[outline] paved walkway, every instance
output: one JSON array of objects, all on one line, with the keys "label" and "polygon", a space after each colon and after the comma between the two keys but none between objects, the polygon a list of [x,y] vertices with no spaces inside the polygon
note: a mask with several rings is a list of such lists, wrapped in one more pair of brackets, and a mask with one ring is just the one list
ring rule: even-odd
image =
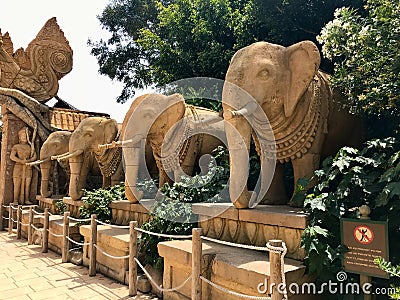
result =
[{"label": "paved walkway", "polygon": [[128,297],[128,287],[120,284],[100,274],[93,277],[88,277],[88,268],[81,266],[77,266],[70,263],[61,263],[61,257],[53,252],[43,253],[40,252],[41,248],[37,245],[27,245],[27,240],[17,240],[14,234],[9,236],[7,232],[0,232],[0,300],[10,300],[14,299],[23,300],[42,300],[46,299],[59,300],[76,300],[93,299],[98,300],[127,299],[148,300],[158,298],[141,294],[135,297]]}]

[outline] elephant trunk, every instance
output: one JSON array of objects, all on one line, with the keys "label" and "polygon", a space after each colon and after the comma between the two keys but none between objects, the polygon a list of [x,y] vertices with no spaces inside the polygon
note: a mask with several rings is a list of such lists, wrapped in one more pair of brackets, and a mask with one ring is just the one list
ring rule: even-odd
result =
[{"label": "elephant trunk", "polygon": [[141,200],[143,196],[143,192],[137,189],[137,181],[139,172],[139,168],[142,156],[142,149],[141,145],[132,148],[124,153],[125,164],[126,168],[125,193],[128,200],[133,203],[137,203]]},{"label": "elephant trunk", "polygon": [[51,165],[51,160],[48,160],[40,164],[41,174],[41,187],[40,192],[42,197],[47,197],[45,198],[51,197],[53,191],[49,190],[49,184]]},{"label": "elephant trunk", "polygon": [[73,201],[74,200],[78,200],[82,198],[83,194],[83,189],[86,178],[82,172],[83,168],[83,155],[81,154],[82,155],[72,157],[69,159],[70,171],[70,175],[69,194]]}]

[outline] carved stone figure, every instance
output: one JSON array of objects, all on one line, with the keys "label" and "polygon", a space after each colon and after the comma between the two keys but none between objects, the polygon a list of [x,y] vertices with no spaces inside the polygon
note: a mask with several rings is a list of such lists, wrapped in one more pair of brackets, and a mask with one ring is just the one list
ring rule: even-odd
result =
[{"label": "carved stone figure", "polygon": [[[51,157],[60,155],[68,152],[69,146],[69,141],[72,133],[68,131],[56,131],[58,132],[51,133],[42,146],[40,150],[40,155],[39,160],[26,164],[31,166],[40,164],[41,176],[41,196],[46,197],[52,197],[52,190],[49,190],[50,172],[51,174],[52,164]],[[68,175],[69,169],[68,161],[60,161],[61,165]]]},{"label": "carved stone figure", "polygon": [[70,172],[69,195],[73,200],[77,200],[82,197],[90,164],[88,158],[93,155],[100,169],[103,179],[103,188],[109,185],[117,184],[124,180],[121,161],[122,155],[122,151],[120,148],[110,149],[99,148],[99,145],[106,144],[119,139],[118,132],[118,125],[115,120],[102,117],[89,117],[81,121],[81,122],[71,136],[69,143],[69,153],[55,157],[60,161],[69,159]]},{"label": "carved stone figure", "polygon": [[[150,146],[159,171],[159,187],[167,182],[171,183],[172,179],[178,182],[183,174],[192,175],[194,166],[202,155],[209,154],[217,147],[223,144],[225,134],[223,122],[207,122],[214,120],[218,120],[219,114],[210,110],[185,104],[183,96],[179,94],[169,96],[158,94],[150,94],[141,96],[134,100],[123,122],[122,136],[127,148],[124,151],[124,156],[126,168],[126,195],[128,200],[135,203],[142,199],[143,193],[136,188],[137,179],[140,168],[144,168],[143,153],[146,144]],[[196,130],[199,130],[200,134],[196,134]]]},{"label": "carved stone figure", "polygon": [[14,204],[22,204],[20,205],[28,204],[26,205],[32,204],[29,198],[30,194],[30,190],[32,175],[32,167],[25,164],[36,160],[36,155],[35,150],[33,144],[29,139],[29,131],[27,127],[25,127],[18,132],[19,143],[14,145],[11,150],[10,159],[15,162],[13,170],[14,198]]},{"label": "carved stone figure", "polygon": [[61,78],[72,70],[72,51],[66,38],[57,23],[56,18],[50,18],[37,35],[35,39],[29,44],[26,50],[20,48],[14,52],[12,41],[8,33],[0,36],[0,86],[19,90],[39,101],[45,102],[55,96],[58,90],[58,82]]},{"label": "carved stone figure", "polygon": [[[227,72],[223,95],[224,119],[228,122],[226,128],[231,165],[230,190],[231,200],[237,208],[246,208],[252,202],[251,197],[259,196],[249,193],[245,185],[241,190],[242,183],[247,181],[248,167],[242,155],[247,155],[252,133],[262,165],[260,195],[265,194],[268,185],[262,185],[270,170],[266,167],[269,163],[268,151],[275,152],[277,163],[272,183],[264,199],[264,203],[281,204],[288,202],[283,183],[283,162],[291,162],[293,166],[295,184],[299,178],[306,177],[310,178],[319,166],[321,157],[333,153],[343,145],[360,146],[363,139],[363,124],[359,119],[347,113],[346,109],[340,110],[338,104],[345,103],[338,91],[333,91],[329,84],[328,75],[318,70],[320,62],[320,54],[315,44],[309,41],[303,41],[289,47],[285,47],[265,42],[257,42],[238,51],[233,57]],[[258,121],[257,108],[263,111],[268,119],[274,135],[268,135],[266,124]],[[238,133],[245,143],[243,147],[238,147],[237,140]],[[245,91],[238,91],[234,86],[239,87]],[[253,203],[259,203],[259,199]]]}]

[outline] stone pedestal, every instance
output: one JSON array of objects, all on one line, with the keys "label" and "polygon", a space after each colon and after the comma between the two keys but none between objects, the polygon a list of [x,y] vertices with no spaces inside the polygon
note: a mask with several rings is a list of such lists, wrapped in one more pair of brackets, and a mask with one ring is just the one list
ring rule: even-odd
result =
[{"label": "stone pedestal", "polygon": [[154,200],[142,200],[141,203],[132,203],[126,200],[127,201],[114,201],[109,205],[112,210],[112,216],[111,223],[119,225],[128,225],[130,221],[137,221],[139,227],[150,219],[149,212],[146,207],[150,207]]},{"label": "stone pedestal", "polygon": [[[80,218],[80,207],[84,206],[85,205],[83,201],[81,200],[72,200],[71,197],[63,197],[63,202],[65,203],[66,207],[66,211],[68,211],[70,212],[70,216],[76,218]],[[83,197],[82,199],[84,199]]]},{"label": "stone pedestal", "polygon": [[48,208],[50,213],[52,214],[56,214],[60,213],[60,211],[58,207],[55,205],[59,202],[63,201],[63,199],[64,198],[55,196],[50,198],[44,197],[40,195],[38,195],[37,194],[36,199],[38,202],[39,207],[44,211],[46,207],[47,208]]},{"label": "stone pedestal", "polygon": [[[122,229],[104,225],[97,225],[97,245],[108,254],[115,256],[124,256],[129,255],[129,229]],[[96,250],[96,270],[101,273],[110,277],[122,283],[126,283],[128,279],[127,274],[129,265],[128,258],[124,259],[113,259],[103,254],[98,250]],[[90,225],[82,225],[80,228],[80,233],[84,238],[85,243],[90,243],[90,236],[91,232]],[[89,246],[83,246],[83,265],[88,266],[90,259]]]},{"label": "stone pedestal", "polygon": [[[4,107],[1,108],[3,127],[2,131],[1,152],[0,175],[0,205],[2,204],[7,205],[13,202],[13,193],[14,189],[13,182],[13,172],[14,162],[10,158],[11,150],[14,145],[19,143],[18,138],[18,131],[27,126],[26,124]],[[38,173],[36,169],[32,167],[32,179],[30,189],[30,200],[33,204],[36,200],[36,196],[38,187]],[[39,138],[37,136],[34,144],[36,149],[40,148]],[[37,157],[39,155],[37,150]]]},{"label": "stone pedestal", "polygon": [[213,238],[237,243],[260,246],[265,246],[267,241],[273,239],[280,239],[286,243],[288,250],[286,257],[301,260],[305,258],[305,250],[300,248],[301,244],[301,236],[307,225],[307,220],[308,216],[299,209],[286,206],[282,206],[260,205],[253,209],[237,209],[231,203],[211,204],[193,204],[192,208],[194,213],[199,215],[199,225],[203,230],[203,235]]},{"label": "stone pedestal", "polygon": [[[270,294],[260,294],[257,288],[259,284],[270,280],[270,269],[269,254],[251,250],[241,249],[233,247],[221,245],[210,242],[203,242],[202,247],[202,264],[201,275],[209,280],[229,290],[252,296],[265,297]],[[191,274],[192,244],[190,239],[183,241],[174,241],[162,242],[158,244],[158,249],[159,253],[164,259],[164,269],[163,284],[164,288],[173,288],[181,285]],[[305,267],[298,261],[287,258],[285,260],[284,270],[288,286],[294,282],[301,284],[310,280],[305,274]],[[238,300],[243,298],[224,293],[212,287],[206,283],[202,281],[202,300]],[[187,300],[191,299],[191,286],[190,281],[176,292],[169,292],[163,293],[163,300]],[[295,298],[290,297],[290,299],[299,299]],[[306,297],[302,299],[311,299]]]}]

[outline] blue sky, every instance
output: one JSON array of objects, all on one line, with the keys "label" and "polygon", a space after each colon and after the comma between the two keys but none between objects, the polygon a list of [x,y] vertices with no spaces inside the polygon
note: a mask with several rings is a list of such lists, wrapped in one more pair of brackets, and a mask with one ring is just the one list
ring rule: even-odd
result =
[{"label": "blue sky", "polygon": [[[98,67],[96,58],[90,55],[90,49],[87,45],[88,38],[95,40],[108,37],[109,33],[102,29],[97,17],[109,2],[109,0],[72,0],[68,1],[42,0],[22,0],[18,1],[2,1],[0,15],[0,28],[3,34],[8,31],[14,44],[14,49],[25,48],[36,35],[48,19],[55,17],[74,51],[73,71],[60,80],[60,88],[58,94],[61,98],[82,110],[104,112],[109,114],[118,121],[121,122],[133,99],[124,105],[116,103],[116,98],[122,90],[122,84],[118,82],[113,82],[107,77],[98,74]],[[144,92],[138,91],[137,95]]]}]

